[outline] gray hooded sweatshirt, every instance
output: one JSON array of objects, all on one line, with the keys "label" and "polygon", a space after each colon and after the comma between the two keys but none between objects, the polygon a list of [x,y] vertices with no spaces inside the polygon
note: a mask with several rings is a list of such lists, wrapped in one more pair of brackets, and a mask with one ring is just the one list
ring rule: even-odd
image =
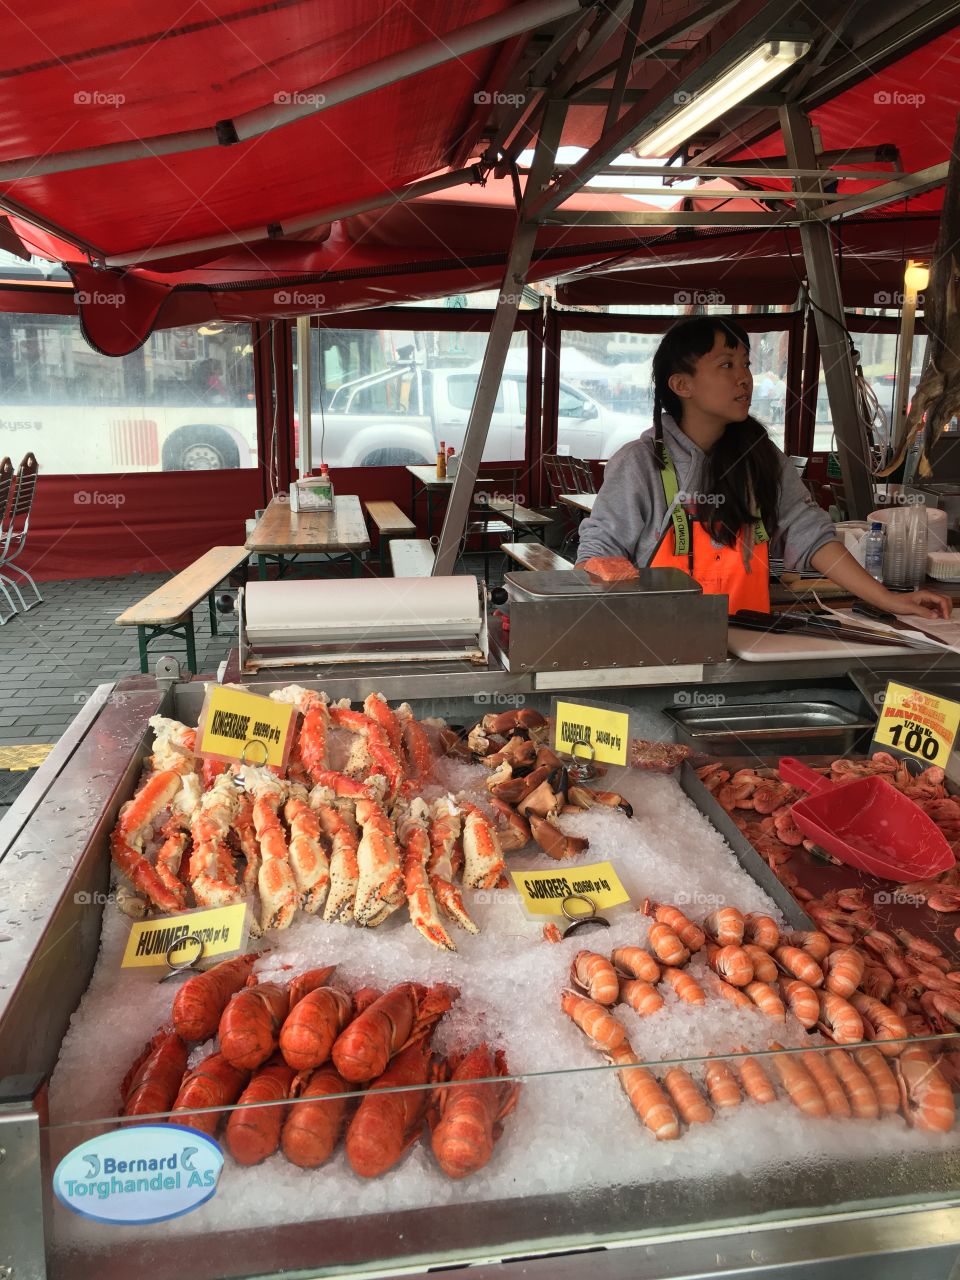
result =
[{"label": "gray hooded sweatshirt", "polygon": [[[666,504],[661,472],[655,457],[653,428],[619,450],[606,466],[604,480],[590,516],[580,524],[578,563],[593,557],[623,556],[641,568],[648,566],[666,528],[670,525],[673,507]],[[781,462],[781,489],[775,530],[771,530],[770,556],[783,560],[787,571],[809,571],[811,556],[826,543],[837,540],[832,520],[810,497],[793,463],[779,451]],[[701,492],[706,457],[703,451],[681,431],[670,415],[662,413],[663,437],[676,468],[679,491],[677,501]],[[752,553],[752,529],[747,529],[743,540],[745,564],[748,568]]]}]

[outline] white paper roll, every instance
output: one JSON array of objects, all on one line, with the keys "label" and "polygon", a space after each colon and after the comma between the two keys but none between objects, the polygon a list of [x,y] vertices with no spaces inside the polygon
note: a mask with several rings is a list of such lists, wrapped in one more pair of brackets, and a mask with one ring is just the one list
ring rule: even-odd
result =
[{"label": "white paper roll", "polygon": [[478,633],[480,625],[480,601],[477,581],[473,576],[459,575],[450,577],[250,582],[245,591],[245,625],[251,642],[285,638],[316,642],[367,632],[386,639],[418,634],[440,638]]}]

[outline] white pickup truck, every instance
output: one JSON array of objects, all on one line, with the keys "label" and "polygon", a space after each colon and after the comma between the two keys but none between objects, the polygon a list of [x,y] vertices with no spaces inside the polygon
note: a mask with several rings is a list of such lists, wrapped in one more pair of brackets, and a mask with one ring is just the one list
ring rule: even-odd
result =
[{"label": "white pickup truck", "polygon": [[[322,459],[332,466],[402,465],[434,462],[440,440],[461,452],[479,374],[476,368],[452,367],[432,368],[405,363],[343,384],[333,393],[322,415],[318,409],[312,413],[313,456],[316,463]],[[635,415],[612,411],[566,381],[560,381],[558,452],[585,458],[606,458],[642,432],[647,423]],[[484,460],[520,462],[526,457],[526,378],[523,373],[507,372],[501,382],[483,456]]]}]

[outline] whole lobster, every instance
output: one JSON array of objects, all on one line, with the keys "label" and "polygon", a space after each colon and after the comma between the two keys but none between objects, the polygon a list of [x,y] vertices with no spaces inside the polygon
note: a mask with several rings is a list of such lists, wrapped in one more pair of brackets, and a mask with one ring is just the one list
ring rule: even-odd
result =
[{"label": "whole lobster", "polygon": [[237,1108],[231,1112],[226,1128],[225,1142],[235,1160],[242,1165],[255,1165],[275,1153],[280,1145],[281,1130],[287,1109],[279,1105],[259,1106],[248,1105],[255,1103],[278,1103],[287,1098],[295,1073],[277,1054],[255,1073],[240,1097]]},{"label": "whole lobster", "polygon": [[294,1080],[292,1094],[299,1094],[299,1100],[287,1109],[288,1113],[282,1132],[281,1145],[284,1156],[292,1163],[302,1168],[316,1168],[328,1159],[335,1149],[351,1099],[349,1095],[350,1085],[328,1064],[310,1073],[303,1073]]},{"label": "whole lobster", "polygon": [[399,984],[375,1001],[350,1023],[337,1039],[332,1050],[332,1060],[342,1077],[352,1083],[364,1083],[382,1075],[391,1058],[415,1041],[427,1036],[439,1019],[450,1007],[459,994],[457,989],[441,983],[429,988],[410,982]]},{"label": "whole lobster", "polygon": [[[198,1064],[184,1079],[172,1108],[173,1112],[188,1113],[176,1116],[177,1121],[213,1137],[219,1124],[223,1110],[237,1101],[248,1079],[248,1072],[236,1069],[221,1053],[213,1053]],[[196,1108],[220,1108],[220,1111],[209,1111],[202,1114],[193,1114]]]},{"label": "whole lobster", "polygon": [[[413,1042],[392,1061],[383,1075],[371,1084],[349,1126],[345,1144],[347,1157],[354,1172],[363,1177],[377,1177],[392,1168],[420,1135],[430,1096],[428,1084],[435,1075],[433,1056],[427,1038]],[[419,1085],[423,1088],[404,1092],[383,1092],[397,1087]]]},{"label": "whole lobster", "polygon": [[175,1029],[182,1038],[189,1041],[206,1041],[216,1033],[221,1016],[231,996],[245,985],[258,953],[249,953],[223,962],[206,971],[193,975],[177,991],[173,1004],[173,1020]]},{"label": "whole lobster", "polygon": [[437,1090],[437,1111],[432,1119],[432,1150],[442,1170],[451,1178],[461,1178],[482,1169],[491,1159],[494,1145],[503,1131],[502,1122],[518,1103],[519,1082],[496,1081],[489,1078],[508,1075],[507,1061],[502,1050],[492,1054],[484,1042],[461,1057],[451,1057],[448,1063],[450,1085]]},{"label": "whole lobster", "polygon": [[131,1116],[168,1112],[177,1097],[187,1065],[188,1048],[178,1034],[160,1030],[152,1038],[128,1071],[121,1085],[121,1116]]}]

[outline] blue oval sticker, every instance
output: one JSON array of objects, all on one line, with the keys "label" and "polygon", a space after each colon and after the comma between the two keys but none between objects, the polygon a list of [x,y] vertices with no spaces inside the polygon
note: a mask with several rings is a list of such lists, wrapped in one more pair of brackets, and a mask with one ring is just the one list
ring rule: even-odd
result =
[{"label": "blue oval sticker", "polygon": [[66,1207],[84,1217],[103,1223],[122,1225],[159,1222],[193,1211],[214,1195],[224,1159],[218,1143],[196,1130],[181,1125],[130,1125],[84,1142],[66,1155],[58,1165],[53,1178],[54,1193]]}]

